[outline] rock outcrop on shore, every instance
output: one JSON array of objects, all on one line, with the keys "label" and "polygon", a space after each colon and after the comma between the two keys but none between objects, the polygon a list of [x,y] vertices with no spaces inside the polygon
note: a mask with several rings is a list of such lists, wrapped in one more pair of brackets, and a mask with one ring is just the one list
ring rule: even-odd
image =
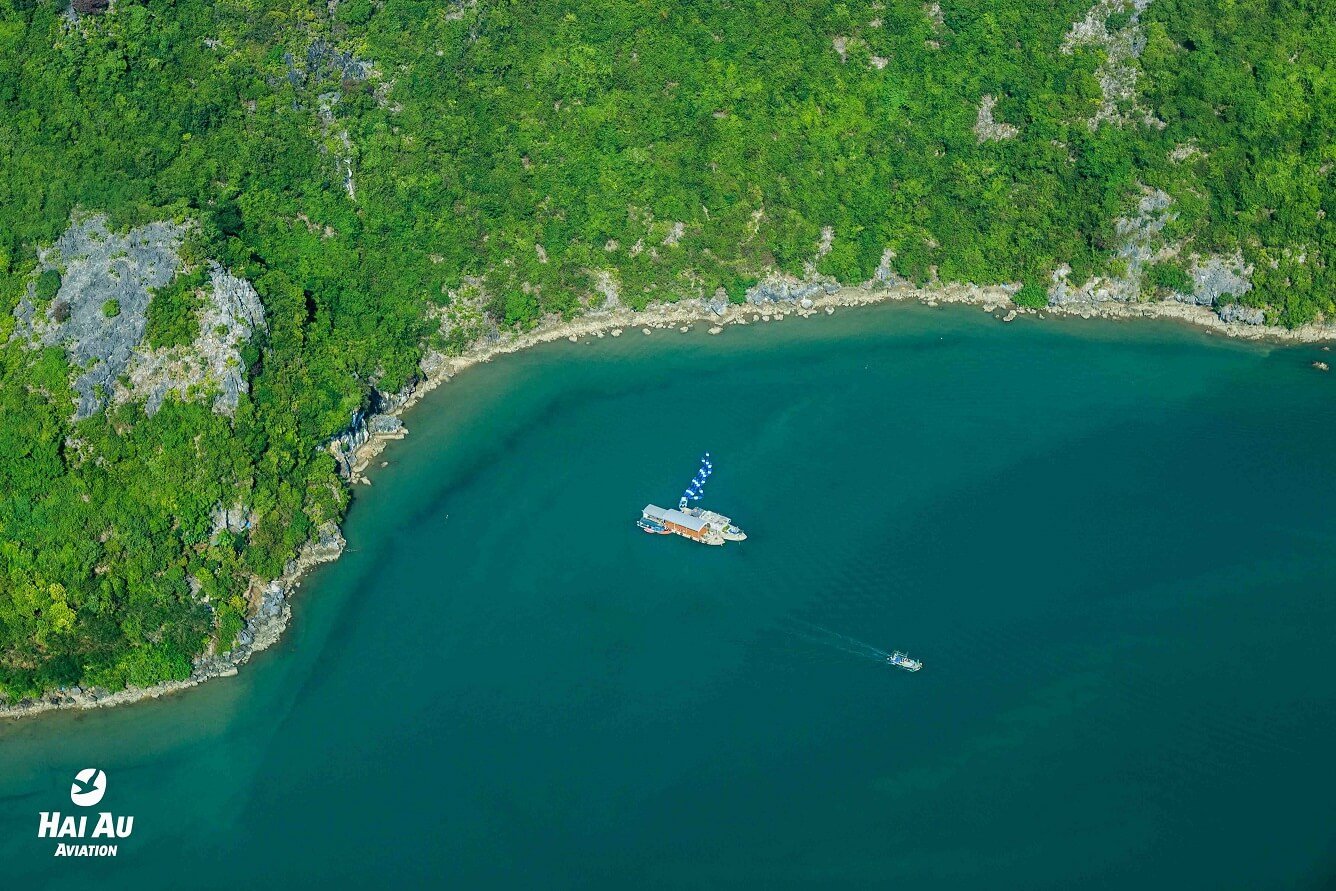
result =
[{"label": "rock outcrop on shore", "polygon": [[[1071,267],[1062,264],[1052,275],[1048,296],[1049,307],[1070,312],[1100,314],[1109,303],[1157,307],[1153,287],[1146,283],[1147,271],[1152,264],[1176,260],[1184,250],[1184,244],[1166,241],[1161,235],[1165,227],[1175,219],[1172,197],[1160,190],[1146,190],[1132,215],[1115,220],[1115,231],[1121,240],[1114,255],[1123,264],[1119,273],[1093,277],[1079,286],[1070,282]],[[1252,289],[1252,269],[1238,252],[1231,256],[1190,256],[1189,290],[1169,292],[1167,301],[1197,306],[1216,308],[1222,322],[1261,325],[1265,320],[1265,311],[1240,305],[1235,301]]]},{"label": "rock outcrop on shore", "polygon": [[841,285],[833,279],[817,276],[813,273],[807,279],[800,279],[792,276],[774,275],[764,279],[746,291],[746,301],[751,304],[760,307],[776,304],[797,303],[806,300],[810,302],[816,298],[838,293],[841,289]]},{"label": "rock outcrop on shore", "polygon": [[1081,285],[1070,284],[1071,267],[1063,265],[1053,272],[1048,301],[1052,307],[1096,306],[1108,302],[1127,302],[1139,300],[1141,294],[1143,274],[1146,267],[1165,253],[1165,246],[1161,244],[1160,233],[1174,218],[1172,197],[1160,190],[1146,190],[1138,202],[1135,213],[1115,220],[1115,232],[1120,240],[1114,255],[1124,266],[1120,274],[1093,277]]},{"label": "rock outcrop on shore", "polygon": [[1256,326],[1265,324],[1265,312],[1261,309],[1243,306],[1239,304],[1230,303],[1221,307],[1219,313],[1221,320],[1227,324],[1236,322]]},{"label": "rock outcrop on shore", "polygon": [[230,650],[216,654],[206,654],[197,659],[188,678],[143,688],[132,687],[117,691],[76,687],[54,691],[38,699],[0,705],[0,718],[16,718],[61,709],[90,709],[107,707],[158,698],[185,690],[211,679],[234,676],[239,668],[255,654],[271,646],[279,640],[291,617],[290,595],[298,588],[305,573],[315,566],[337,559],[347,545],[337,525],[331,521],[321,526],[316,535],[286,567],[283,576],[266,584],[256,583],[257,607]]},{"label": "rock outcrop on shore", "polygon": [[1230,257],[1215,255],[1204,258],[1195,258],[1191,271],[1192,291],[1188,294],[1176,294],[1175,299],[1200,305],[1213,306],[1231,298],[1238,298],[1252,289],[1251,277],[1252,269],[1245,262],[1240,252]]}]

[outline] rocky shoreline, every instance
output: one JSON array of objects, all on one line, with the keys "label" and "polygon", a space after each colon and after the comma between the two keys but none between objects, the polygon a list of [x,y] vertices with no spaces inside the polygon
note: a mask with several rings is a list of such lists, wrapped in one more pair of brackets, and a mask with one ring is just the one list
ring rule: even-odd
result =
[{"label": "rocky shoreline", "polygon": [[0,718],[19,718],[57,710],[102,708],[155,699],[191,688],[214,678],[235,676],[243,663],[279,640],[291,617],[290,599],[308,570],[317,565],[336,560],[347,544],[333,522],[322,526],[318,537],[304,545],[298,556],[289,562],[283,575],[263,587],[258,608],[238,637],[237,647],[230,651],[197,659],[187,679],[165,682],[148,687],[132,687],[117,691],[77,688],[49,693],[38,699],[21,701],[11,705],[0,705]]},{"label": "rocky shoreline", "polygon": [[[583,338],[640,334],[675,328],[684,333],[705,322],[714,336],[727,326],[780,321],[790,316],[804,317],[833,313],[840,308],[913,301],[929,306],[949,304],[978,306],[1006,323],[1024,315],[1119,319],[1174,319],[1234,338],[1285,343],[1336,341],[1336,325],[1309,325],[1293,329],[1224,320],[1207,306],[1168,301],[1143,303],[1106,301],[1049,306],[1041,310],[1017,306],[1012,299],[1017,287],[950,284],[921,288],[901,284],[842,287],[827,282],[782,282],[776,289],[754,288],[747,303],[733,304],[717,299],[654,304],[639,312],[622,306],[590,311],[571,320],[552,320],[529,331],[483,340],[459,356],[428,355],[422,364],[426,376],[413,387],[390,398],[382,411],[371,418],[364,433],[348,450],[335,453],[346,465],[350,482],[371,485],[364,472],[389,443],[408,435],[398,417],[429,393],[471,366],[543,343],[566,339],[576,343]],[[0,706],[0,718],[18,718],[56,710],[101,708],[157,698],[191,688],[212,678],[233,676],[251,656],[278,641],[291,618],[290,600],[309,568],[338,558],[347,544],[332,521],[289,563],[283,576],[265,585],[257,609],[231,652],[200,657],[188,679],[121,691],[75,690],[51,693],[39,699]]]}]

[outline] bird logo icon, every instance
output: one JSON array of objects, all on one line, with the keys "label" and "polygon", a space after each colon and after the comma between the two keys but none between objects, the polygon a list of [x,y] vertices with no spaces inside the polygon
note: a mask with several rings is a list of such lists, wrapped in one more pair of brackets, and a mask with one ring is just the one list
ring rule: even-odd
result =
[{"label": "bird logo icon", "polygon": [[106,776],[104,771],[94,768],[86,768],[76,774],[70,793],[72,802],[76,805],[86,807],[94,806],[102,800],[106,790]]}]

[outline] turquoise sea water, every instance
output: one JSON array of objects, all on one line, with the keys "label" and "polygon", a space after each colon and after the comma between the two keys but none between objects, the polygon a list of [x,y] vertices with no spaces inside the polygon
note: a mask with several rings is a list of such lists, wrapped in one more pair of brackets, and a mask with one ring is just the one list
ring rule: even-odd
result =
[{"label": "turquoise sea water", "polygon": [[[1332,450],[1336,381],[1308,369],[1316,349],[1242,345],[1167,324],[1020,320],[1006,327],[976,310],[881,307],[708,335],[669,332],[548,345],[467,372],[405,418],[413,432],[359,495],[345,528],[350,551],[305,582],[288,635],[232,678],[156,703],[0,725],[0,855],[6,888],[668,887],[1327,888],[1336,880],[1336,669],[1336,451]],[[114,860],[54,859],[55,841],[35,837],[40,810],[71,812],[70,778],[88,765],[107,770],[108,794],[98,809],[136,817]],[[732,516],[752,537],[721,549],[640,533],[633,523],[645,502],[672,503],[708,449],[716,463],[704,503]],[[914,675],[813,640],[810,623],[925,661]]]}]

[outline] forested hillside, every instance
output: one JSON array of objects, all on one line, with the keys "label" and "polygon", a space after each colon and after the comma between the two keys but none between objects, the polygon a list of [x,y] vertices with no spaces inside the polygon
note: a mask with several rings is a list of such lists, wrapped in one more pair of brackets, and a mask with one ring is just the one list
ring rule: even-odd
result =
[{"label": "forested hillside", "polygon": [[[653,3],[642,0],[475,0],[452,4],[414,0],[116,0],[111,4],[0,0],[0,688],[10,700],[73,683],[111,688],[186,676],[200,652],[228,649],[257,603],[258,580],[274,578],[317,525],[342,515],[347,491],[323,445],[373,396],[409,384],[426,349],[462,350],[477,330],[438,330],[435,308],[469,299],[487,326],[513,330],[615,298],[630,306],[725,293],[736,301],[767,274],[820,275],[858,284],[878,272],[920,282],[1021,283],[1020,302],[1055,300],[1054,281],[1133,280],[1119,299],[1191,298],[1210,260],[1242,283],[1218,299],[1276,325],[1332,318],[1336,17],[1322,0],[892,0],[859,4],[790,0]],[[1123,248],[1140,204],[1161,212],[1138,257]]]}]

